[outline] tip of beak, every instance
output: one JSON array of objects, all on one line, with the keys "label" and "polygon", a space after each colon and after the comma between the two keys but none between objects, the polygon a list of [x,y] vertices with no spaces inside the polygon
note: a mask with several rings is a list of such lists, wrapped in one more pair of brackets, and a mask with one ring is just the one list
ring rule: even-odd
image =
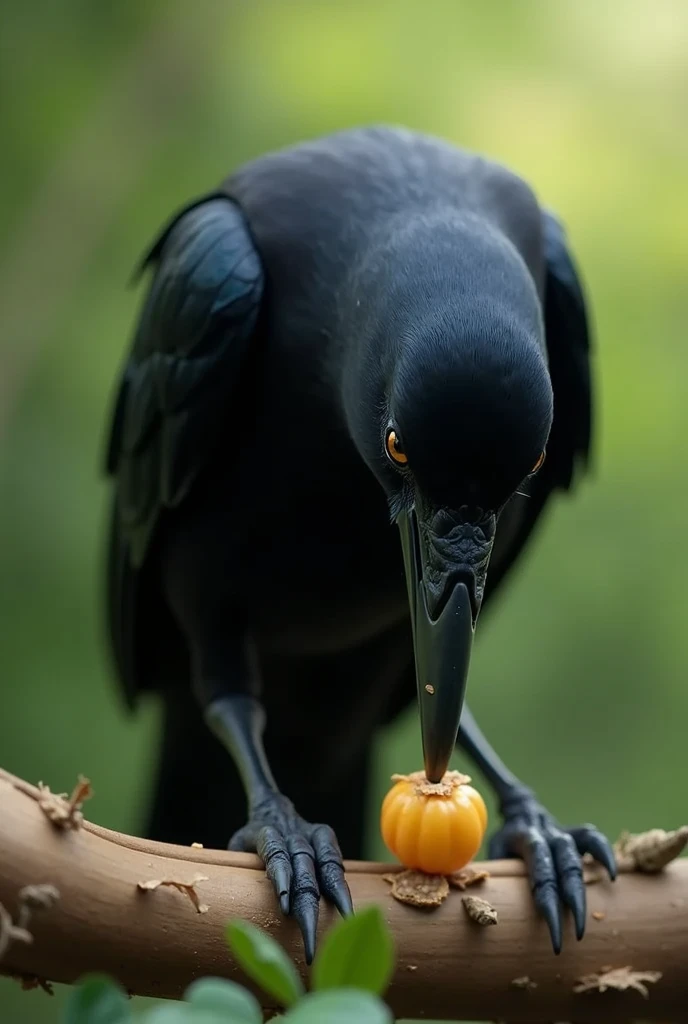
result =
[{"label": "tip of beak", "polygon": [[425,766],[425,773],[427,780],[431,783],[440,783],[448,768],[449,761],[443,766],[438,764],[437,762],[430,762],[426,761]]}]

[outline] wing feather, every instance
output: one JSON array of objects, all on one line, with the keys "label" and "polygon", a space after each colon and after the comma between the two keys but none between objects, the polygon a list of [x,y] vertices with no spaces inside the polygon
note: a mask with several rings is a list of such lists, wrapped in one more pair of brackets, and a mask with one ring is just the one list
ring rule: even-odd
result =
[{"label": "wing feather", "polygon": [[116,478],[120,522],[135,566],[142,563],[161,512],[182,502],[214,447],[223,420],[239,387],[242,363],[256,329],[264,286],[262,264],[238,207],[226,197],[213,197],[180,213],[160,236],[143,263],[154,266],[154,275],[142,310],[116,402],[108,448],[107,471]]},{"label": "wing feather", "polygon": [[593,392],[591,330],[581,278],[574,263],[562,225],[552,213],[544,211],[542,217],[545,268],[544,323],[550,373],[554,396],[554,415],[544,466],[530,482],[528,498],[521,499],[522,518],[511,543],[493,572],[489,573],[483,607],[498,588],[525,547],[534,529],[540,522],[553,494],[559,490],[569,491],[574,485],[577,466],[585,470],[589,467],[593,437]]},{"label": "wing feather", "polygon": [[211,195],[181,210],[160,234],[142,262],[139,272],[151,267],[153,274],[118,388],[110,423],[105,466],[114,483],[107,564],[107,613],[109,637],[119,678],[130,707],[138,693],[153,682],[146,677],[149,651],[156,630],[169,636],[173,625],[159,626],[164,613],[146,572],[146,559],[162,514],[182,503],[222,437],[223,424],[240,392],[242,365],[256,333],[264,289],[262,264],[241,211],[227,196]]}]

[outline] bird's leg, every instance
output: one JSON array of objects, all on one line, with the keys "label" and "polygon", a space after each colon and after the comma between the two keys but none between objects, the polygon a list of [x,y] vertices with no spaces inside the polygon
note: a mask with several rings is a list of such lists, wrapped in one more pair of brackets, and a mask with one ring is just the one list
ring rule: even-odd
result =
[{"label": "bird's leg", "polygon": [[257,853],[262,860],[283,912],[292,914],[298,923],[303,936],[306,960],[310,964],[314,956],[320,894],[333,902],[343,916],[352,912],[352,901],[344,873],[342,854],[335,834],[328,825],[309,823],[299,816],[292,802],[280,792],[270,769],[262,740],[265,723],[265,711],[256,693],[255,672],[247,659],[238,678],[245,682],[240,688],[208,682],[205,678],[196,686],[207,724],[231,755],[241,776],[248,803],[248,821],[230,840],[228,849]]},{"label": "bird's leg", "polygon": [[458,745],[470,756],[495,790],[504,822],[500,830],[491,838],[488,851],[491,858],[519,857],[525,862],[535,903],[548,925],[555,953],[560,953],[562,941],[561,899],[572,910],[578,940],[584,935],[586,914],[586,891],[583,877],[582,854],[589,853],[604,866],[613,880],[616,875],[616,863],[612,848],[607,838],[591,824],[570,828],[562,827],[537,800],[535,794],[511,773],[488,743],[468,708],[464,705],[457,741]]}]

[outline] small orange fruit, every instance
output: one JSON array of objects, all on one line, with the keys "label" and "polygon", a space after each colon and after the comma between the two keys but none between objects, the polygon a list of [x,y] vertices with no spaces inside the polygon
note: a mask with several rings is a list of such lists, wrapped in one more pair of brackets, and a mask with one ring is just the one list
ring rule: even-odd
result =
[{"label": "small orange fruit", "polygon": [[392,776],[393,785],[382,803],[380,820],[382,837],[387,847],[407,868],[431,874],[449,874],[464,867],[478,852],[487,826],[487,810],[481,795],[470,784],[470,777],[455,771],[448,771],[439,783],[430,783],[423,772]]}]

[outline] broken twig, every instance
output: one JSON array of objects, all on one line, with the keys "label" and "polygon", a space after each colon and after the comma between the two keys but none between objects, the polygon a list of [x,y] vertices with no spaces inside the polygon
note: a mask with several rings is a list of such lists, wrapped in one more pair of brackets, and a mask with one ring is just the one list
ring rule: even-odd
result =
[{"label": "broken twig", "polygon": [[83,815],[81,809],[83,802],[91,797],[93,793],[90,780],[80,775],[70,797],[65,793],[61,794],[52,793],[49,787],[39,781],[38,786],[39,794],[38,805],[52,823],[59,828],[77,830],[83,825]]}]

